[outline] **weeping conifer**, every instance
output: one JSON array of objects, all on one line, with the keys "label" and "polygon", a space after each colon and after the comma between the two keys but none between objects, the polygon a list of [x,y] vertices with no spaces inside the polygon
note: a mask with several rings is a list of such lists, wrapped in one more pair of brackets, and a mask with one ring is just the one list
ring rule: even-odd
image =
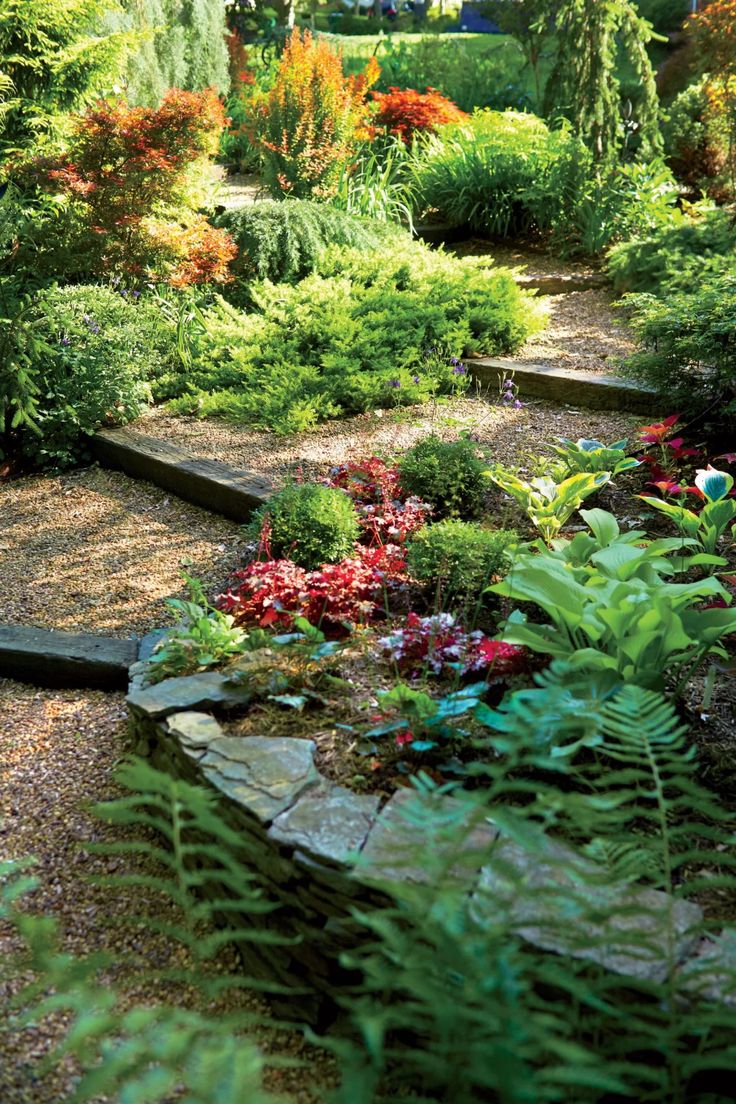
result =
[{"label": "weeping conifer", "polygon": [[647,161],[661,151],[661,137],[659,133],[659,108],[652,65],[645,48],[652,37],[652,26],[640,17],[632,0],[562,0],[556,12],[557,52],[555,62],[545,91],[545,112],[547,116],[563,116],[571,121],[574,131],[588,144],[598,164],[612,161],[621,150],[625,134],[621,106],[621,91],[618,70],[619,52],[626,57],[641,92],[636,108],[636,122],[640,156]]}]

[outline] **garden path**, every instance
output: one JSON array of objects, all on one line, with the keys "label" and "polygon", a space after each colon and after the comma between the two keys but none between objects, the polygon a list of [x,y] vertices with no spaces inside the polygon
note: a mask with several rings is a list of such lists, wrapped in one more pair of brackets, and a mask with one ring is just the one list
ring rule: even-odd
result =
[{"label": "garden path", "polygon": [[[241,538],[239,526],[182,502],[145,482],[94,467],[61,474],[24,477],[0,487],[3,528],[0,540],[0,607],[7,622],[122,636],[143,632],[167,620],[164,597],[182,592],[179,570],[183,564],[216,592],[237,557]],[[114,872],[120,859],[86,855],[78,844],[112,837],[86,810],[87,803],[115,797],[114,767],[126,750],[124,696],[91,691],[43,690],[0,679],[0,850],[4,859],[36,855],[41,886],[32,896],[32,907],[58,918],[67,950],[77,953],[105,948],[118,956],[130,951],[156,966],[171,964],[173,951],[161,935],[120,927],[119,918],[126,901],[84,881],[82,875]],[[376,412],[288,440],[219,422],[170,418],[158,411],[141,421],[142,431],[175,438],[197,453],[256,468],[279,479],[301,467],[310,472],[361,454],[402,449],[432,429],[445,436],[469,429],[502,460],[519,460],[555,435],[598,435],[607,440],[629,435],[639,419],[628,415],[585,412],[538,402],[514,411],[475,400],[461,399],[414,408]],[[0,1035],[0,1099],[5,1104],[49,1104],[68,1098],[74,1074],[72,1063],[61,1063],[40,1080],[32,1068],[63,1036],[64,1020],[61,1014],[16,1036]],[[271,1070],[268,1083],[294,1104],[317,1104],[334,1075],[332,1065],[294,1033],[267,1037],[259,1031],[264,1049],[304,1059],[318,1088],[310,1095],[303,1070]],[[202,1008],[202,997],[183,987],[166,994],[116,976],[126,1006],[166,996],[191,1008]],[[223,1008],[262,1012],[260,997],[248,992],[224,1000]],[[11,950],[11,934],[0,926],[0,960]],[[232,971],[230,952],[225,950],[214,969]],[[0,1003],[5,1003],[17,981],[0,983]],[[160,913],[162,903],[152,897],[145,904]]]}]

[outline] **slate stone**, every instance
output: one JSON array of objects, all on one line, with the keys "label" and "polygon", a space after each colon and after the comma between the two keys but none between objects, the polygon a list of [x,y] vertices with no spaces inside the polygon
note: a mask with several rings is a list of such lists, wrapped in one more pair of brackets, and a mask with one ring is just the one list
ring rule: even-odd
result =
[{"label": "slate stone", "polygon": [[269,831],[269,837],[279,843],[303,850],[309,855],[338,864],[347,863],[363,844],[376,816],[380,801],[377,796],[358,795],[343,787],[326,783],[304,794],[294,806],[275,820]]},{"label": "slate stone", "polygon": [[678,980],[680,989],[693,999],[726,1005],[731,1008],[736,1008],[736,931],[726,930],[714,939],[703,939],[695,954],[684,963],[678,972]]},{"label": "slate stone", "polygon": [[78,687],[112,689],[124,688],[127,684],[129,668],[136,660],[137,640],[104,637],[90,634],[43,630],[38,628],[13,625],[0,625],[0,675],[41,686],[76,688]]},{"label": "slate stone", "polygon": [[268,823],[293,805],[304,791],[316,785],[321,780],[313,761],[315,746],[312,741],[304,739],[257,737],[233,737],[221,735],[209,743],[200,765],[208,781],[263,823]]},{"label": "slate stone", "polygon": [[127,703],[132,709],[153,719],[162,719],[173,713],[192,710],[198,711],[215,707],[230,708],[246,706],[250,700],[250,693],[246,688],[228,682],[225,676],[217,672],[203,672],[197,674],[172,678],[144,689],[133,690],[127,697]]},{"label": "slate stone", "polygon": [[[488,858],[488,850],[496,836],[496,829],[486,821],[475,822],[473,809],[465,802],[446,796],[421,795],[412,790],[401,790],[394,794],[382,811],[363,848],[354,873],[360,880],[422,883],[441,878],[472,884],[478,871]],[[454,863],[451,858],[458,848],[458,832],[465,830],[461,854]]]},{"label": "slate stone", "polygon": [[703,911],[694,903],[671,899],[665,893],[651,889],[607,884],[604,870],[564,845],[548,840],[533,852],[506,838],[496,846],[493,864],[483,868],[473,900],[473,915],[479,923],[495,924],[506,915],[514,931],[533,946],[597,963],[617,974],[659,982],[666,980],[670,965],[666,952],[670,907],[673,914],[676,960],[683,961],[697,946]]},{"label": "slate stone", "polygon": [[168,734],[176,740],[187,752],[193,758],[201,758],[214,740],[224,737],[223,730],[215,719],[210,714],[193,711],[187,711],[172,714],[165,723],[165,728]]}]

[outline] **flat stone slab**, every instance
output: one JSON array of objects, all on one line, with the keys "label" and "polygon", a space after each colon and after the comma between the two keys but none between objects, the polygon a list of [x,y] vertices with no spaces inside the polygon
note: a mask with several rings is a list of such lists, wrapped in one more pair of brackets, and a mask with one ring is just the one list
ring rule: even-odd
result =
[{"label": "flat stone slab", "polygon": [[294,806],[275,820],[269,831],[269,838],[290,847],[298,847],[309,855],[336,863],[346,863],[355,855],[363,844],[375,819],[380,802],[378,796],[358,795],[338,785],[324,783],[319,788],[309,791],[300,798]]},{"label": "flat stone slab", "polygon": [[135,639],[123,639],[45,630],[31,627],[0,625],[0,675],[39,686],[117,689],[127,686],[129,668],[137,660],[138,644]]},{"label": "flat stone slab", "polygon": [[190,710],[199,711],[217,707],[227,709],[245,706],[250,700],[250,692],[243,687],[232,683],[221,673],[207,672],[167,679],[148,688],[131,690],[126,699],[127,704],[135,711],[153,720],[163,719],[171,714]]},{"label": "flat stone slab", "polygon": [[[510,919],[515,931],[533,946],[597,963],[616,974],[663,983],[674,965],[685,960],[696,949],[704,915],[695,903],[671,898],[665,893],[654,889],[605,884],[603,871],[567,846],[546,839],[536,853],[505,838],[495,848],[493,865],[483,868],[473,900],[473,912],[477,922],[493,924],[499,921],[499,910]],[[673,962],[669,959],[666,947],[670,918],[674,934]],[[605,914],[605,923],[597,918]]]},{"label": "flat stone slab", "polygon": [[[267,823],[289,810],[305,791],[315,786],[321,780],[313,761],[315,746],[311,740],[297,738],[235,737],[221,735],[209,742],[199,764],[207,778],[218,790],[234,800],[263,823]],[[174,717],[175,731],[180,732]]]},{"label": "flat stone slab", "polygon": [[498,391],[499,373],[513,374],[521,398],[534,397],[574,406],[603,410],[627,411],[649,415],[657,412],[662,405],[662,398],[653,390],[614,376],[581,370],[558,368],[510,358],[480,358],[467,359],[471,375],[476,382],[494,392]]},{"label": "flat stone slab", "polygon": [[[470,885],[488,856],[488,851],[497,835],[495,827],[487,822],[473,823],[473,809],[463,802],[444,795],[439,801],[420,800],[413,790],[398,790],[384,807],[363,848],[354,874],[363,881],[424,883],[444,877],[456,882],[466,882]],[[430,870],[424,862],[427,852],[427,841],[434,836],[435,845],[431,851],[436,865]],[[457,830],[458,824],[467,826],[467,833],[463,841],[462,854],[458,857]],[[443,848],[443,834],[447,840]]]},{"label": "flat stone slab", "polygon": [[221,462],[197,457],[182,447],[126,428],[100,430],[91,438],[90,447],[95,458],[104,466],[121,470],[137,478],[145,479],[185,500],[237,521],[247,520],[255,509],[268,500],[276,488],[269,480],[251,471],[235,469]]}]

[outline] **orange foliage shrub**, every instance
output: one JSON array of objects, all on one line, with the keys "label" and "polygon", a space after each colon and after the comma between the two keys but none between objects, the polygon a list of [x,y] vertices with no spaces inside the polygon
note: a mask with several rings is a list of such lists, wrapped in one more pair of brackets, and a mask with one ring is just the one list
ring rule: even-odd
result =
[{"label": "orange foliage shrub", "polygon": [[310,32],[296,29],[291,35],[282,55],[275,84],[270,93],[256,104],[254,131],[264,155],[264,179],[274,194],[288,194],[298,198],[311,197],[324,198],[334,194],[340,172],[355,150],[361,137],[365,136],[367,112],[366,94],[379,75],[378,65],[372,58],[364,73],[356,77],[348,77],[344,74],[341,56],[322,40],[314,41]]},{"label": "orange foliage shrub", "polygon": [[111,104],[102,102],[79,118],[67,153],[55,158],[35,159],[20,170],[46,189],[59,191],[71,198],[67,250],[77,255],[89,275],[116,272],[130,276],[169,280],[178,284],[227,280],[227,263],[235,255],[234,243],[224,231],[217,230],[185,208],[186,171],[194,162],[215,152],[225,119],[223,108],[214,90],[197,93],[171,89],[157,109],[129,106],[123,101]]}]

